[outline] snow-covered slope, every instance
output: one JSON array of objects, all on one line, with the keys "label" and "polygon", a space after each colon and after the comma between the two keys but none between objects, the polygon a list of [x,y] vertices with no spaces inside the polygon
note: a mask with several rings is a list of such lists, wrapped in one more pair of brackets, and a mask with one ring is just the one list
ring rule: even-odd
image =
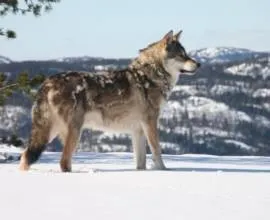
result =
[{"label": "snow-covered slope", "polygon": [[252,120],[248,115],[243,112],[233,110],[223,103],[220,103],[208,98],[195,96],[190,96],[190,97],[184,100],[181,104],[177,101],[169,101],[165,108],[164,107],[163,116],[168,118],[177,116],[181,117],[187,109],[190,119],[195,118],[202,118],[205,114],[209,120],[215,120],[213,119],[218,118],[221,120],[227,118],[236,123],[238,121],[245,121],[249,122]]},{"label": "snow-covered slope", "polygon": [[222,63],[234,61],[239,61],[250,58],[258,56],[262,54],[266,54],[263,52],[257,52],[246,49],[237,48],[229,47],[215,47],[213,48],[206,48],[198,50],[192,51],[189,54],[194,58],[202,63]]},{"label": "snow-covered slope", "polygon": [[135,171],[132,154],[128,153],[113,153],[107,154],[81,153],[74,155],[74,172],[69,174],[59,172],[59,154],[53,153],[46,153],[42,158],[39,163],[34,165],[29,173],[19,172],[17,163],[0,165],[1,184],[0,189],[0,213],[1,219],[17,220],[22,219],[34,220],[63,219],[67,220],[82,219],[93,219],[106,220],[110,219],[125,220],[147,220],[151,219],[160,220],[168,219],[173,220],[183,219],[188,220],[196,220],[200,219],[215,220],[219,219],[242,220],[252,219],[269,220],[270,192],[269,188],[270,176],[269,164],[270,158],[264,157],[221,157],[202,155],[190,155],[174,156],[164,155],[165,163],[170,170],[164,171]]},{"label": "snow-covered slope", "polygon": [[[230,47],[214,47],[212,48],[205,48],[197,50],[191,51],[189,53],[191,56],[202,63],[222,63],[234,61],[239,61],[255,57],[255,58],[261,55],[266,54],[270,54],[266,52],[258,52],[246,49]],[[80,62],[85,62],[93,60],[96,60],[101,61],[106,59],[101,57],[81,56],[77,56],[79,57],[66,57],[55,59],[54,61],[71,63]]]},{"label": "snow-covered slope", "polygon": [[[0,130],[11,130],[15,128],[17,126],[18,128],[18,121],[21,119],[18,117],[25,117],[29,116],[30,113],[28,109],[18,106],[5,105],[4,107],[0,107]],[[21,124],[20,126],[22,126]]]},{"label": "snow-covered slope", "polygon": [[10,105],[6,105],[4,106],[0,106],[0,138],[4,137],[5,136],[9,136],[6,134],[14,133],[12,134],[16,133],[19,136],[25,136],[29,129],[26,129],[26,127],[29,127],[31,114],[30,113],[30,109],[25,107]]},{"label": "snow-covered slope", "polygon": [[14,161],[18,160],[19,157],[23,149],[21,148],[16,147],[11,145],[5,144],[0,144],[0,164],[2,163],[11,162],[9,161]]},{"label": "snow-covered slope", "polygon": [[87,56],[80,56],[76,57],[64,57],[52,60],[54,61],[61,62],[73,63],[78,62],[82,62],[94,60],[104,60],[104,58],[93,57]]},{"label": "snow-covered slope", "polygon": [[231,66],[225,70],[226,73],[235,75],[244,76],[249,76],[253,78],[262,77],[263,79],[267,79],[265,78],[270,77],[270,62],[267,63],[263,62],[265,63],[242,63],[238,65],[235,65]]}]

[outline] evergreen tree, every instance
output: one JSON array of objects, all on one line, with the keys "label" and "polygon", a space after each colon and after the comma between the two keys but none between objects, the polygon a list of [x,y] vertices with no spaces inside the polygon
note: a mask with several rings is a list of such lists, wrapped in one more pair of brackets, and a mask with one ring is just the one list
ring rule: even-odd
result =
[{"label": "evergreen tree", "polygon": [[41,74],[37,74],[37,75],[31,79],[27,73],[24,72],[19,74],[15,81],[9,81],[8,82],[7,77],[4,73],[0,73],[0,105],[3,105],[6,99],[12,95],[15,91],[20,91],[32,97],[35,95],[35,91],[33,91],[33,89],[43,82],[45,78],[45,76]]}]

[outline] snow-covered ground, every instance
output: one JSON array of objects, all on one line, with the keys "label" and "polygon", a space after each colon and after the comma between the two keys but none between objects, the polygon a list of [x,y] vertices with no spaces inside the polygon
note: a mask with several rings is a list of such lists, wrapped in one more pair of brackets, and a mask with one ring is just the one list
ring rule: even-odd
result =
[{"label": "snow-covered ground", "polygon": [[[156,171],[152,170],[142,171],[135,171],[132,154],[128,153],[108,153],[104,154],[92,153],[75,153],[74,158],[73,173],[60,173],[58,164],[60,153],[45,153],[39,162],[33,166],[30,172],[21,172],[17,170],[18,164],[14,163],[0,164],[0,174],[1,178],[0,191],[0,218],[12,220],[24,219],[33,220],[63,219],[67,220],[82,219],[113,219],[122,220],[130,219],[139,220],[149,219],[161,220],[168,219],[201,220],[205,219],[210,220],[251,220],[255,219],[268,220],[270,216],[270,157],[221,157],[205,155],[164,155],[165,162],[169,170],[163,171]],[[1,146],[0,151],[4,152],[7,146]],[[149,155],[148,166],[150,166],[151,162]],[[12,148],[11,153],[17,153]]]}]

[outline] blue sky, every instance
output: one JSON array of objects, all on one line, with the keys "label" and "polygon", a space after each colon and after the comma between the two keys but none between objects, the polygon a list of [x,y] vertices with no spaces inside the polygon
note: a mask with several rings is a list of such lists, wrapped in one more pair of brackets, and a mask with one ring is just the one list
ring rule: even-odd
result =
[{"label": "blue sky", "polygon": [[133,57],[137,55],[137,50],[158,39],[171,29],[177,31],[183,28],[182,44],[189,50],[199,49],[204,47],[229,46],[245,48],[262,51],[270,51],[270,15],[269,11],[270,5],[270,0],[228,0],[224,1],[210,0],[190,0],[186,1],[176,0],[138,0],[134,1],[122,0],[62,0],[51,12],[40,17],[36,18],[30,15],[24,16],[9,16],[2,18],[0,26],[16,30],[18,35],[17,40],[8,40],[0,37],[0,54],[15,60],[38,59],[47,59],[68,56],[84,56],[82,55],[109,57]]}]

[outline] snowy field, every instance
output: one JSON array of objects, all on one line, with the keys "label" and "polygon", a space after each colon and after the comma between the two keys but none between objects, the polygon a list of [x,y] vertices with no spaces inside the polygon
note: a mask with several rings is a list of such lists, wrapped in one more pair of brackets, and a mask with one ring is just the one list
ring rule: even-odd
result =
[{"label": "snowy field", "polygon": [[[73,173],[61,173],[58,165],[59,153],[45,153],[37,165],[36,163],[29,172],[21,172],[17,170],[18,163],[0,163],[0,219],[7,220],[25,219],[30,220],[75,220],[85,219],[146,220],[226,220],[270,220],[270,157],[221,157],[202,155],[184,155],[180,156],[164,155],[165,162],[169,170],[165,171],[135,171],[132,154],[126,153],[109,153],[105,154],[91,153],[77,153],[74,157]],[[148,167],[152,166],[149,155],[148,160]],[[15,150],[11,150],[12,155],[16,154]]]}]

